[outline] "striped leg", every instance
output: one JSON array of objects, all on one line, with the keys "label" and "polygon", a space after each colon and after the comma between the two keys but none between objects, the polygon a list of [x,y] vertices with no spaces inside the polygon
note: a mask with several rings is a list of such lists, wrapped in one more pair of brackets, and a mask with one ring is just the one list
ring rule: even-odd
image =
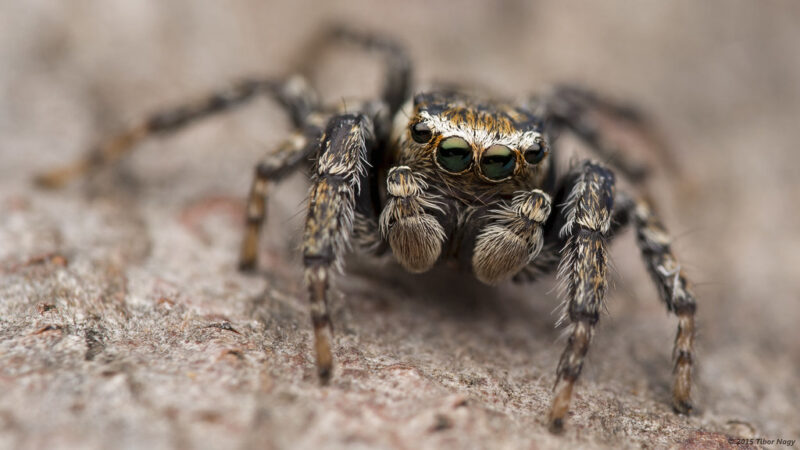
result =
[{"label": "striped leg", "polygon": [[[512,280],[516,283],[527,283],[535,281],[542,275],[550,273],[556,270],[559,266],[562,247],[554,244],[551,242],[543,247],[536,258],[532,259],[528,264],[515,274]],[[635,203],[631,197],[623,192],[619,192],[614,199],[614,205],[610,228],[604,237],[609,242],[619,235],[619,233],[629,225],[631,220],[631,212]],[[549,240],[545,237],[545,241]]]},{"label": "striped leg", "polygon": [[332,374],[333,360],[331,349],[332,328],[327,308],[327,295],[331,265],[341,269],[341,259],[348,246],[352,231],[356,196],[359,190],[362,177],[366,176],[368,150],[373,144],[373,124],[365,115],[338,115],[331,119],[325,131],[320,156],[317,163],[309,198],[308,209],[303,239],[303,254],[305,269],[305,279],[309,290],[311,306],[311,315],[314,331],[318,373],[321,382],[326,383]]},{"label": "striped leg", "polygon": [[254,270],[257,266],[257,260],[260,232],[266,217],[266,197],[270,182],[276,182],[283,178],[309,159],[313,152],[319,148],[320,130],[310,126],[306,133],[298,133],[282,143],[275,152],[270,153],[261,160],[256,167],[253,182],[247,199],[246,222],[244,236],[241,246],[239,261],[239,269],[245,271]]},{"label": "striped leg", "polygon": [[554,397],[549,418],[551,432],[561,432],[568,409],[574,384],[580,374],[607,288],[607,261],[606,236],[610,228],[614,194],[614,175],[605,168],[592,162],[584,162],[573,184],[565,208],[566,221],[560,233],[566,240],[559,269],[559,277],[563,284],[566,293],[563,321],[570,321],[569,341],[558,363]]},{"label": "striped leg", "polygon": [[353,29],[345,25],[337,25],[324,30],[313,39],[308,42],[303,51],[297,52],[303,57],[297,64],[299,73],[309,74],[319,62],[321,55],[329,49],[332,44],[346,44],[375,55],[381,58],[384,66],[384,82],[382,87],[381,100],[389,107],[389,116],[393,117],[403,103],[410,97],[411,91],[412,63],[404,49],[396,42],[384,36]]},{"label": "striped leg", "polygon": [[673,351],[674,365],[673,406],[677,413],[688,414],[693,409],[690,398],[692,369],[694,360],[694,339],[696,302],[680,265],[671,251],[671,240],[667,232],[646,201],[639,198],[636,202],[632,212],[633,221],[637,231],[637,241],[648,269],[668,310],[678,316],[678,328]]},{"label": "striped leg", "polygon": [[155,113],[142,122],[112,137],[89,151],[84,158],[74,163],[37,176],[34,181],[44,188],[59,188],[73,179],[98,170],[114,163],[132,151],[137,144],[150,137],[164,135],[177,131],[205,117],[222,113],[247,102],[259,95],[265,94],[273,96],[287,109],[295,125],[299,127],[305,125],[307,117],[317,108],[317,101],[314,93],[301,77],[292,77],[285,81],[263,80],[244,80],[226,89],[215,92],[198,101]]},{"label": "striped leg", "polygon": [[382,92],[382,100],[388,105],[391,117],[398,111],[404,101],[411,95],[411,76],[412,68],[410,59],[402,47],[392,40],[380,36],[359,32],[343,27],[333,28],[333,34],[335,38],[352,43],[366,49],[382,55],[385,59],[385,81]]},{"label": "striped leg", "polygon": [[643,162],[636,159],[619,147],[615,141],[609,138],[610,132],[604,128],[608,126],[618,131],[624,129],[634,132],[672,173],[679,173],[679,168],[677,162],[669,151],[663,138],[647,116],[637,109],[629,105],[615,102],[587,90],[574,86],[559,86],[549,95],[533,101],[533,108],[539,108],[539,112],[551,119],[556,126],[568,128],[584,141],[607,164],[618,169],[625,177],[635,183],[643,182],[648,174],[649,169]]}]

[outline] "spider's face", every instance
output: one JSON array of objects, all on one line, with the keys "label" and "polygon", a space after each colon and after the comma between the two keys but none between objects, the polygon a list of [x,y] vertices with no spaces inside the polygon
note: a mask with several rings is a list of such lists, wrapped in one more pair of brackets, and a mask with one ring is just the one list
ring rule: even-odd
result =
[{"label": "spider's face", "polygon": [[528,174],[543,162],[549,151],[542,129],[541,122],[528,111],[504,103],[482,103],[466,97],[444,94],[421,94],[416,97],[404,133],[400,135],[401,146],[427,161],[441,173],[452,176],[474,176],[484,183],[498,183]]}]

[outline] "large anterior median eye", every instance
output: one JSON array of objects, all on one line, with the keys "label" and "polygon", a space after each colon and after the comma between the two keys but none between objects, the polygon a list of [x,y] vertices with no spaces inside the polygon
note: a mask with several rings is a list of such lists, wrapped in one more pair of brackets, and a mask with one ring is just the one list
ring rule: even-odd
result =
[{"label": "large anterior median eye", "polygon": [[451,173],[460,173],[466,170],[471,166],[473,157],[472,149],[467,141],[459,137],[451,137],[442,140],[437,149],[436,156],[436,161],[441,168]]},{"label": "large anterior median eye", "polygon": [[516,156],[512,150],[503,145],[493,145],[486,150],[481,159],[480,164],[481,171],[485,177],[491,180],[497,181],[505,179],[512,175],[516,166]]}]

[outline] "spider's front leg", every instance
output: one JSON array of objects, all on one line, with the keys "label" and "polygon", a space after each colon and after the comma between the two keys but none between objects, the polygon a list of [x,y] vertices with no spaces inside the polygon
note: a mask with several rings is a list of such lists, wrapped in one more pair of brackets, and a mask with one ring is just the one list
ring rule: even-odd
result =
[{"label": "spider's front leg", "polygon": [[565,206],[565,224],[561,230],[561,236],[566,239],[558,276],[564,284],[566,296],[563,320],[569,320],[571,326],[567,345],[559,361],[554,396],[549,418],[551,432],[560,432],[563,428],[564,420],[569,408],[573,387],[580,374],[607,288],[607,260],[606,237],[611,225],[615,181],[612,173],[603,166],[588,161],[580,165]]},{"label": "spider's front leg", "polygon": [[305,280],[309,289],[311,317],[314,330],[315,346],[318,372],[321,382],[326,383],[332,374],[333,358],[331,349],[332,339],[332,328],[327,306],[327,297],[331,265],[341,269],[341,258],[348,247],[353,225],[356,197],[362,178],[366,176],[368,151],[373,146],[374,128],[371,120],[363,115],[346,114],[333,117],[328,124],[322,139],[320,153],[313,176],[313,184],[309,197],[308,209],[303,238],[303,258],[305,269]]},{"label": "spider's front leg", "polygon": [[543,240],[543,225],[550,215],[551,209],[551,198],[539,189],[528,192],[519,192],[513,199],[510,206],[505,206],[489,214],[488,219],[492,221],[482,228],[476,239],[472,260],[473,271],[478,279],[487,284],[495,284],[513,277],[538,255],[542,248]]}]

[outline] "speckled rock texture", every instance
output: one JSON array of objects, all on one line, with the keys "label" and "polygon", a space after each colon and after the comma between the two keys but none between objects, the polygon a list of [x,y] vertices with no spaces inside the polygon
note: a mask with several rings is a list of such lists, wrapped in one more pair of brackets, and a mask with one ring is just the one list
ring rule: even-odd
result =
[{"label": "speckled rock texture", "polygon": [[[800,151],[800,51],[800,3],[789,1],[560,2],[556,1],[442,2],[297,2],[158,0],[35,0],[0,3],[0,449],[186,448],[408,448],[727,448],[731,438],[800,439]],[[301,175],[273,189],[258,274],[244,276],[235,270],[245,196],[255,161],[284,137],[290,125],[273,103],[265,99],[172,137],[150,142],[117,167],[56,192],[39,191],[30,184],[32,174],[73,159],[99,138],[155,109],[196,96],[246,74],[283,74],[313,32],[332,20],[384,32],[405,43],[417,63],[418,82],[447,80],[482,85],[505,95],[519,95],[558,81],[578,82],[644,106],[662,126],[684,175],[677,177],[657,168],[651,187],[699,298],[696,415],[676,417],[670,409],[670,355],[676,321],[666,313],[642,265],[629,230],[612,245],[613,286],[562,436],[548,434],[545,422],[557,361],[565,343],[554,323],[559,302],[551,278],[529,286],[485,287],[441,269],[421,276],[406,275],[393,262],[350,257],[347,276],[338,278],[332,305],[337,366],[331,385],[322,388],[315,379],[309,319],[298,249],[307,184]],[[330,101],[376,93],[380,73],[371,59],[343,49],[320,59],[314,78]],[[582,152],[578,141],[568,139],[562,147],[569,154]]]}]

